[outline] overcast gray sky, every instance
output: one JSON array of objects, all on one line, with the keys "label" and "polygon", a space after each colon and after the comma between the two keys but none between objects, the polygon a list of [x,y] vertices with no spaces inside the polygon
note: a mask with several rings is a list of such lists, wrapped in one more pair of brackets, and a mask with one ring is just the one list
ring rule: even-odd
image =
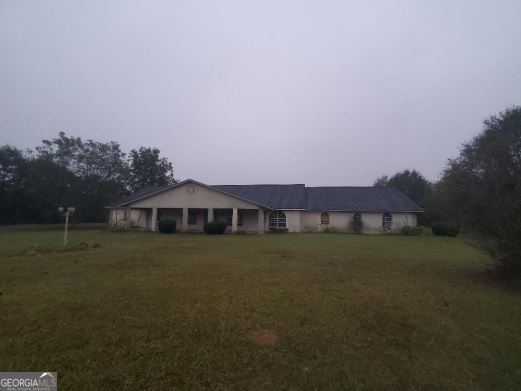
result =
[{"label": "overcast gray sky", "polygon": [[0,143],[33,148],[41,139],[55,137],[59,131],[101,141],[118,140],[125,151],[138,146],[156,146],[173,162],[177,179],[193,178],[211,184],[262,183],[305,183],[311,185],[370,185],[377,176],[408,168],[418,168],[427,178],[436,179],[448,158],[456,154],[461,143],[479,132],[483,118],[521,101],[521,0],[469,1],[365,1],[244,1],[90,1],[0,0]]}]

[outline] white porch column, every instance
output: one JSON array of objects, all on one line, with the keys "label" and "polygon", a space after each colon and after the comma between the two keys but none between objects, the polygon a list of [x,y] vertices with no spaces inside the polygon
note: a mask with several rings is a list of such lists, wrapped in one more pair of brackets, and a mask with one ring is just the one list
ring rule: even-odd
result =
[{"label": "white porch column", "polygon": [[184,232],[188,232],[188,208],[183,208],[182,221],[182,229]]},{"label": "white porch column", "polygon": [[212,208],[208,208],[208,222],[210,222],[214,221],[214,209]]},{"label": "white porch column", "polygon": [[238,210],[237,208],[233,208],[232,219],[232,233],[233,233],[237,232],[238,220]]},{"label": "white porch column", "polygon": [[259,209],[258,212],[258,232],[259,234],[263,234],[265,231],[265,229],[264,224],[265,226],[264,218],[265,220],[264,213],[264,209]]},{"label": "white porch column", "polygon": [[131,227],[131,208],[129,207],[127,207],[125,212],[126,216],[125,223],[128,229],[129,228]]},{"label": "white porch column", "polygon": [[157,208],[155,207],[153,208],[152,209],[151,226],[150,228],[152,232],[157,230],[157,217],[158,213],[157,212]]}]

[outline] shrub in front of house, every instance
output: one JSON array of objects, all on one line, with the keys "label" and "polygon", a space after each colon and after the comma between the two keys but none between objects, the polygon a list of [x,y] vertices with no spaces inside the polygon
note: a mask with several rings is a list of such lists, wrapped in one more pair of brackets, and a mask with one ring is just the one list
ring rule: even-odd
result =
[{"label": "shrub in front of house", "polygon": [[325,233],[339,233],[338,229],[337,229],[333,227],[325,226],[327,227],[323,228],[320,232]]},{"label": "shrub in front of house", "polygon": [[431,229],[432,229],[432,233],[437,236],[446,236],[455,237],[459,234],[460,230],[457,224],[450,222],[437,222],[432,224]]},{"label": "shrub in front of house", "polygon": [[171,233],[175,233],[176,229],[176,220],[162,220],[158,222],[158,228],[161,233],[169,234]]},{"label": "shrub in front of house", "polygon": [[209,235],[222,234],[225,232],[227,226],[226,222],[220,221],[214,221],[210,222],[206,222],[204,225],[204,232]]},{"label": "shrub in front of house", "polygon": [[363,225],[361,217],[359,214],[355,214],[351,223],[352,232],[358,234],[362,233],[363,229]]},{"label": "shrub in front of house", "polygon": [[401,234],[407,236],[418,236],[422,235],[423,231],[424,230],[420,227],[418,226],[414,226],[406,225],[401,228]]}]

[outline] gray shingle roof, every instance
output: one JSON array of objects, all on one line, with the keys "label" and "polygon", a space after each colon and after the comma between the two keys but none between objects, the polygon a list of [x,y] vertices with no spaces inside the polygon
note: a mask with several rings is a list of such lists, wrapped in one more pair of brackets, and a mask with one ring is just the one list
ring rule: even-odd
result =
[{"label": "gray shingle roof", "polygon": [[[397,189],[390,187],[306,187],[302,184],[278,185],[268,185],[215,185],[210,187],[272,209],[303,209],[321,211],[392,212],[423,212],[422,208]],[[119,207],[127,205],[137,200],[166,189],[173,186],[150,186],[142,189],[108,206],[109,207]]]},{"label": "gray shingle roof", "polygon": [[210,186],[225,192],[250,201],[275,209],[306,209],[306,200],[305,185],[301,184],[281,185],[268,185],[220,185]]},{"label": "gray shingle roof", "polygon": [[307,205],[306,209],[313,210],[340,210],[362,212],[397,212],[401,211],[414,212],[423,212],[422,208],[412,201],[404,194],[398,190],[392,187],[306,187],[307,199]]}]

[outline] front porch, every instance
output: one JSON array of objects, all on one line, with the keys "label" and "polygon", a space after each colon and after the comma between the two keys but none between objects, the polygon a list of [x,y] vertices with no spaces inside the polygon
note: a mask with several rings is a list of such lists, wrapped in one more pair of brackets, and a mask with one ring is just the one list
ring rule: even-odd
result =
[{"label": "front porch", "polygon": [[[241,231],[251,233],[264,233],[266,230],[265,214],[263,209],[220,208],[127,208],[126,215],[130,217],[130,224],[148,230],[153,231],[157,231],[157,223],[162,220],[175,220],[177,223],[177,231],[182,232],[204,232],[204,223],[214,221],[222,221],[227,223],[226,233],[235,233]],[[136,221],[132,218],[133,216],[140,216]]]}]

